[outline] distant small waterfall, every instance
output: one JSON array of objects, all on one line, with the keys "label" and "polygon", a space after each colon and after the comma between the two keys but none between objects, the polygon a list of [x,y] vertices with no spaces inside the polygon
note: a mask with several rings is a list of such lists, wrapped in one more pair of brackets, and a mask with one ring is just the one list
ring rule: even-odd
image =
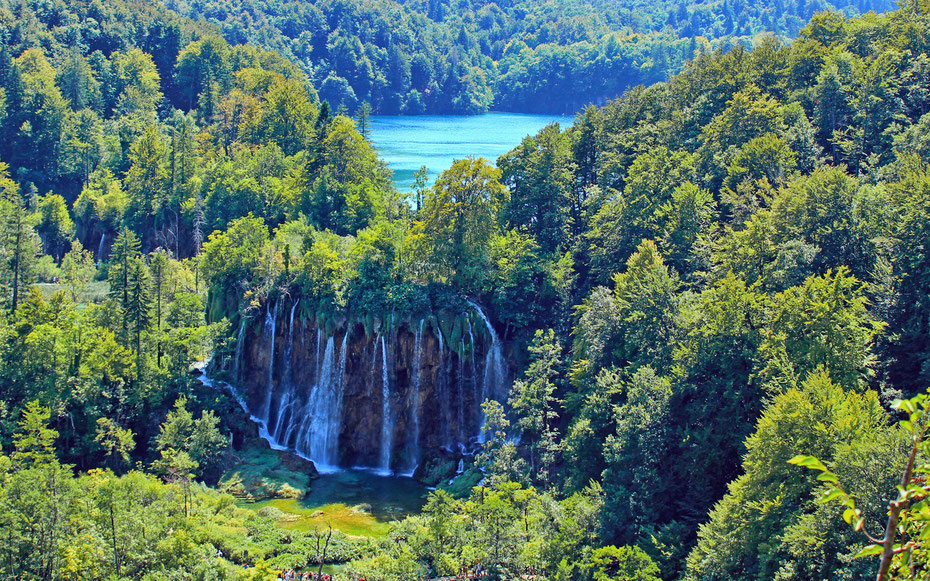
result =
[{"label": "distant small waterfall", "polygon": [[[479,391],[478,378],[476,366],[477,357],[475,340],[472,323],[470,318],[467,318],[467,326],[471,350],[469,361],[470,361],[470,365],[472,389],[472,395],[478,406],[482,403],[479,399]],[[479,431],[482,426],[478,426]]]},{"label": "distant small waterfall", "polygon": [[463,336],[460,343],[460,350],[458,358],[458,397],[456,398],[457,404],[457,413],[458,439],[460,447],[467,441],[468,435],[465,424],[465,398],[466,400],[465,385],[466,378],[465,371],[465,356],[466,348],[464,336]]},{"label": "distant small waterfall", "polygon": [[[485,357],[484,372],[481,390],[481,400],[478,405],[489,398],[506,404],[507,395],[506,374],[501,342],[492,324],[482,309],[475,302],[467,301],[475,310],[484,323],[491,337],[492,343]],[[482,411],[481,418],[482,430],[485,418]]]},{"label": "distant small waterfall", "polygon": [[446,362],[445,351],[443,343],[443,335],[442,330],[437,324],[437,333],[439,345],[440,367],[438,375],[438,383],[436,387],[439,397],[441,426],[443,441],[443,445],[451,450],[452,444],[450,402]]},{"label": "distant small waterfall", "polygon": [[266,311],[265,331],[268,333],[270,329],[270,338],[269,359],[266,397],[266,401],[263,410],[266,426],[270,420],[272,397],[274,389],[274,358],[278,304],[276,301],[273,308]]},{"label": "distant small waterfall", "polygon": [[420,460],[420,412],[419,408],[422,376],[422,349],[423,329],[425,320],[421,319],[415,333],[413,366],[412,370],[413,382],[413,387],[409,395],[409,421],[411,426],[410,435],[409,469],[414,471]]},{"label": "distant small waterfall", "polygon": [[374,394],[374,387],[378,381],[377,366],[377,349],[380,342],[380,334],[377,334],[372,344],[371,365],[368,384],[367,382],[369,396]]},{"label": "distant small waterfall", "polygon": [[100,244],[99,244],[96,258],[99,265],[103,260],[103,255],[104,245],[106,236],[105,232],[101,234]]},{"label": "distant small waterfall", "polygon": [[276,440],[280,441],[283,435],[282,432],[288,419],[287,414],[293,412],[292,408],[296,404],[296,400],[293,386],[291,361],[293,353],[294,319],[295,312],[299,304],[299,300],[294,303],[291,309],[288,324],[288,336],[285,344],[284,357],[284,365],[282,381],[284,389],[283,393],[278,404],[278,410],[275,423],[269,426],[269,430],[273,430],[273,434]]},{"label": "distant small waterfall", "polygon": [[342,414],[346,382],[347,347],[348,333],[344,333],[337,366],[337,374],[336,379],[332,386],[333,397],[330,413],[327,417],[326,464],[334,467],[338,465],[339,451],[339,438],[342,426]]},{"label": "distant small waterfall", "polygon": [[380,469],[384,472],[390,472],[390,465],[393,435],[393,422],[390,411],[390,391],[388,371],[387,354],[384,334],[381,338],[382,362],[382,425],[380,459]]},{"label": "distant small waterfall", "polygon": [[235,381],[238,382],[241,380],[241,363],[244,346],[244,337],[248,320],[248,319],[242,316],[237,338],[233,375]]},{"label": "distant small waterfall", "polygon": [[320,380],[320,373],[322,362],[323,333],[323,331],[319,327],[316,334],[316,364],[314,368],[316,375],[312,380],[317,384]]}]

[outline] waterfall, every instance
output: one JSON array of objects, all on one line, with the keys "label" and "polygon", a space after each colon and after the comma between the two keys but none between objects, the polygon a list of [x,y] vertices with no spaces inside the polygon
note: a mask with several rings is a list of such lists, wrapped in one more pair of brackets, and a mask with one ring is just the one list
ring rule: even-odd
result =
[{"label": "waterfall", "polygon": [[96,256],[98,264],[103,261],[103,253],[105,238],[106,235],[104,231],[101,235],[100,243],[99,243],[97,256]]},{"label": "waterfall", "polygon": [[265,332],[270,329],[270,341],[268,371],[266,402],[263,412],[266,425],[269,423],[271,415],[272,396],[274,389],[273,377],[274,365],[274,356],[276,327],[278,308],[278,304],[276,301],[273,310],[266,310]]},{"label": "waterfall", "polygon": [[234,380],[238,383],[241,379],[241,360],[244,347],[244,336],[246,328],[247,319],[243,316],[241,319],[240,327],[237,336],[236,351],[234,365]]},{"label": "waterfall", "polygon": [[296,432],[294,448],[315,462],[319,471],[332,470],[337,463],[338,437],[341,424],[341,399],[341,386],[333,382],[334,338],[328,337],[322,359],[322,364],[318,372],[318,380],[311,386],[301,420]]},{"label": "waterfall", "polygon": [[[412,474],[427,452],[436,448],[464,452],[482,440],[483,414],[479,404],[486,398],[506,403],[508,380],[502,340],[480,306],[470,301],[449,336],[435,318],[425,318],[411,324],[399,323],[402,329],[365,336],[358,321],[330,335],[317,325],[301,323],[299,299],[285,312],[286,301],[265,303],[265,318],[240,319],[234,358],[228,366],[234,385],[242,388],[242,398],[230,387],[247,413],[259,426],[259,433],[276,449],[289,449],[314,462],[321,471],[334,471],[338,465],[362,465],[382,473]],[[281,342],[277,340],[279,316],[282,325]]]},{"label": "waterfall", "polygon": [[459,365],[458,368],[458,379],[457,386],[458,390],[457,407],[458,436],[461,448],[467,440],[467,435],[465,427],[465,415],[464,411],[465,393],[465,375],[464,366],[465,340],[463,335],[461,342],[461,346],[458,358]]},{"label": "waterfall", "polygon": [[296,402],[292,377],[292,359],[293,347],[294,315],[300,299],[294,303],[290,312],[288,327],[288,336],[285,344],[284,357],[284,365],[282,381],[284,390],[279,405],[276,420],[273,426],[269,425],[276,440],[280,442],[282,429],[286,418],[285,414],[290,411]]},{"label": "waterfall", "polygon": [[378,334],[372,343],[371,356],[370,381],[367,384],[368,392],[369,396],[373,394],[374,387],[377,377],[377,347],[380,341],[380,334]]},{"label": "waterfall", "polygon": [[443,439],[443,445],[451,450],[452,441],[450,425],[451,419],[449,411],[450,405],[448,389],[448,382],[442,330],[437,321],[437,331],[439,346],[440,367],[438,377],[438,384],[436,388],[439,398],[441,427]]},{"label": "waterfall", "polygon": [[418,327],[415,333],[414,358],[412,373],[413,383],[413,387],[409,395],[410,425],[412,426],[410,436],[411,441],[410,448],[410,466],[411,472],[415,469],[420,459],[420,438],[419,411],[421,380],[422,373],[421,369],[423,329],[425,320],[421,319]]},{"label": "waterfall", "polygon": [[380,455],[380,470],[386,473],[390,473],[390,464],[392,444],[393,424],[390,413],[390,401],[388,369],[386,346],[385,342],[385,338],[382,334],[381,338],[382,358],[382,429]]},{"label": "waterfall", "polygon": [[320,380],[320,373],[322,362],[323,333],[322,328],[321,327],[317,329],[316,350],[316,364],[314,369],[316,375],[313,379],[313,381],[318,383]]},{"label": "waterfall", "polygon": [[[468,316],[467,321],[468,334],[471,347],[470,369],[472,388],[472,397],[477,408],[475,418],[480,418],[480,408],[478,380],[476,365],[476,349],[475,340],[471,318]],[[475,433],[480,433],[482,426],[477,426]]]},{"label": "waterfall", "polygon": [[338,371],[337,379],[333,384],[332,388],[334,392],[333,404],[329,416],[331,420],[328,425],[327,438],[327,465],[334,466],[338,465],[339,451],[338,445],[342,424],[342,417],[343,403],[346,385],[347,345],[348,334],[347,330],[343,338],[337,367]]},{"label": "waterfall", "polygon": [[[487,353],[485,360],[484,376],[481,391],[481,403],[487,399],[492,399],[506,404],[507,391],[506,380],[506,374],[501,343],[497,334],[489,320],[483,311],[475,302],[467,301],[475,310],[484,323],[491,337],[492,344]],[[481,412],[481,424],[482,430],[485,420],[484,413]]]}]

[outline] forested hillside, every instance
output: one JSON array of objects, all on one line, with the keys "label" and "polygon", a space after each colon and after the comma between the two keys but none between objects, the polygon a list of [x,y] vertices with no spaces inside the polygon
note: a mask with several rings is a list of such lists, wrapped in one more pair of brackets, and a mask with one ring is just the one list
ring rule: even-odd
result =
[{"label": "forested hillside", "polygon": [[854,15],[872,10],[882,12],[896,7],[890,0],[865,0],[847,5],[843,1],[729,2],[551,1],[534,0],[491,2],[464,0],[290,1],[270,2],[261,0],[190,2],[186,0],[168,0],[165,5],[185,15],[217,24],[230,43],[248,42],[277,50],[299,64],[334,108],[345,106],[350,112],[366,101],[379,114],[478,113],[490,110],[573,113],[589,103],[603,104],[634,85],[658,82],[681,70],[684,62],[713,47],[755,43],[766,33],[793,38],[814,12],[833,8]]},{"label": "forested hillside", "polygon": [[[551,579],[777,580],[860,579],[876,575],[877,559],[852,557],[871,542],[843,521],[841,507],[816,502],[830,482],[787,463],[799,453],[819,457],[855,499],[846,521],[863,518],[874,536],[883,524],[913,441],[922,439],[927,418],[895,412],[892,401],[917,395],[930,386],[930,142],[930,9],[917,1],[886,15],[815,14],[793,42],[767,38],[754,47],[711,51],[688,63],[682,73],[580,113],[572,127],[549,126],[495,161],[467,157],[405,199],[352,118],[334,113],[288,54],[225,41],[216,28],[140,2],[4,3],[0,79],[0,519],[0,572],[8,579],[275,579],[273,569],[339,562],[343,576],[395,580],[453,575],[480,562],[492,578],[513,579],[530,572]],[[453,457],[452,472],[419,515],[394,523],[381,539],[334,536],[323,550],[324,531],[297,531],[275,510],[248,511],[212,488],[258,433],[230,396],[190,373],[211,358],[210,375],[234,382],[250,326],[274,329],[281,304],[322,335],[379,337],[386,369],[385,335],[429,318],[463,367],[470,352],[474,380],[475,338],[461,313],[479,308],[513,378],[507,397],[483,402],[484,437],[476,454],[430,449],[425,469]],[[904,520],[892,579],[927,575],[926,520]],[[910,511],[926,511],[925,482],[907,478]],[[434,12],[421,30],[443,32]],[[915,461],[926,470],[926,444]]]}]

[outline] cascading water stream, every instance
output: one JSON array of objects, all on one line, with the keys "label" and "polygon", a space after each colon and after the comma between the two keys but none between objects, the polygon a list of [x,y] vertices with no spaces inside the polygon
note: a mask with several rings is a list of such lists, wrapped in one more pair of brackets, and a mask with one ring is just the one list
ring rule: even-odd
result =
[{"label": "cascading water stream", "polygon": [[410,425],[412,426],[410,437],[409,469],[412,474],[420,460],[420,437],[419,410],[422,369],[421,371],[423,329],[425,320],[421,319],[415,333],[414,352],[414,358],[412,374],[413,378],[413,388],[410,392],[409,400]]},{"label": "cascading water stream", "polygon": [[241,382],[241,361],[244,348],[244,336],[246,328],[247,319],[242,316],[239,330],[237,335],[236,352],[235,356],[233,377],[236,382]]},{"label": "cascading water stream", "polygon": [[[493,326],[481,308],[475,302],[467,301],[475,310],[484,323],[491,338],[492,342],[485,359],[484,375],[481,392],[481,400],[492,399],[504,403],[506,399],[506,374],[504,366],[503,352],[500,340]],[[481,419],[482,430],[486,419],[482,410]]]},{"label": "cascading water stream", "polygon": [[372,343],[371,356],[371,366],[369,375],[370,379],[367,383],[367,390],[369,396],[373,395],[374,387],[377,382],[377,347],[380,342],[380,334],[378,334]]},{"label": "cascading water stream", "polygon": [[[472,388],[472,397],[480,413],[481,400],[479,402],[479,389],[477,372],[476,367],[476,358],[477,360],[475,340],[471,318],[467,317],[467,325],[470,344],[471,348],[470,369]],[[477,431],[480,433],[482,426],[477,426]]]},{"label": "cascading water stream", "polygon": [[269,426],[269,429],[273,431],[274,438],[280,443],[283,429],[288,418],[286,414],[293,411],[292,407],[296,404],[296,400],[292,377],[292,364],[291,364],[293,349],[294,319],[295,312],[300,301],[298,299],[292,307],[289,318],[288,327],[288,337],[285,344],[284,357],[284,365],[282,381],[283,385],[283,392],[280,399],[276,420],[273,426]]},{"label": "cascading water stream", "polygon": [[387,355],[385,338],[382,334],[381,338],[382,358],[382,427],[380,457],[380,470],[385,473],[390,473],[390,464],[392,444],[393,427],[393,423],[390,412],[390,398]]},{"label": "cascading water stream", "polygon": [[[346,463],[362,464],[384,474],[396,473],[411,475],[423,458],[427,447],[467,453],[477,440],[483,441],[481,430],[484,420],[480,404],[484,399],[507,400],[507,374],[501,339],[480,306],[471,301],[452,344],[438,323],[426,319],[394,331],[383,331],[368,339],[350,329],[329,336],[320,326],[299,322],[300,301],[295,301],[285,319],[281,301],[265,305],[265,318],[240,321],[234,359],[228,367],[235,384],[242,387],[241,396],[230,386],[239,403],[259,426],[259,433],[277,450],[289,449],[314,462],[324,473]],[[278,342],[278,324],[287,326]],[[482,335],[475,312],[487,329]],[[427,336],[434,332],[436,343]]]},{"label": "cascading water stream", "polygon": [[457,406],[458,437],[460,448],[467,440],[467,435],[465,425],[465,414],[464,410],[465,396],[465,376],[464,363],[466,346],[464,337],[462,337],[461,342],[458,359],[458,380],[457,385],[458,389]]},{"label": "cascading water stream", "polygon": [[342,395],[338,393],[342,387],[334,385],[333,376],[334,348],[334,337],[328,337],[323,355],[321,367],[318,372],[319,379],[310,388],[302,419],[293,436],[295,440],[294,448],[315,462],[319,471],[334,471],[337,460],[339,426],[341,426],[341,410],[335,410]]},{"label": "cascading water stream", "polygon": [[266,333],[270,328],[270,341],[268,371],[266,394],[266,402],[263,410],[266,429],[270,420],[271,407],[274,388],[273,376],[274,370],[274,363],[275,341],[278,306],[276,301],[273,310],[266,311],[266,316],[265,327]]},{"label": "cascading water stream", "polygon": [[450,451],[452,447],[450,401],[448,390],[448,382],[443,335],[441,327],[437,324],[437,332],[439,347],[440,369],[439,369],[437,390],[439,395],[440,413],[442,428],[443,443]]},{"label": "cascading water stream", "polygon": [[96,258],[98,264],[102,263],[103,259],[103,252],[106,235],[104,231],[101,236],[100,242],[98,248],[98,252]]},{"label": "cascading water stream", "polygon": [[339,450],[338,446],[342,423],[341,422],[346,384],[347,342],[349,333],[345,332],[341,346],[338,364],[338,376],[332,387],[334,391],[333,403],[331,411],[327,434],[327,465],[332,466],[338,465]]},{"label": "cascading water stream", "polygon": [[314,369],[316,374],[313,380],[316,384],[320,381],[320,373],[322,362],[323,336],[323,332],[321,327],[317,329],[316,348],[316,365]]}]

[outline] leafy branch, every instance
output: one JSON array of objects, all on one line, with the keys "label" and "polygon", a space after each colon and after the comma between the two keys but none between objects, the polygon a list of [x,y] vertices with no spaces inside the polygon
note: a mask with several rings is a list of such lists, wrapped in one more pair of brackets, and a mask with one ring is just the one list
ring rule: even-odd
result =
[{"label": "leafy branch", "polygon": [[792,458],[788,463],[820,472],[816,479],[826,485],[819,501],[823,503],[837,502],[844,506],[843,518],[854,530],[863,534],[872,543],[857,554],[856,558],[880,555],[880,564],[876,579],[880,581],[889,581],[899,577],[895,574],[900,572],[908,578],[915,578],[917,570],[926,569],[928,558],[924,544],[930,537],[930,526],[925,526],[930,520],[930,488],[924,475],[930,472],[930,466],[927,462],[927,452],[930,445],[927,440],[929,401],[927,394],[921,394],[911,399],[895,401],[892,408],[907,414],[907,419],[899,422],[899,427],[910,434],[911,447],[895,499],[888,503],[888,516],[883,535],[878,537],[867,532],[865,520],[852,495],[844,489],[837,476],[818,459],[812,456],[799,455]]}]

